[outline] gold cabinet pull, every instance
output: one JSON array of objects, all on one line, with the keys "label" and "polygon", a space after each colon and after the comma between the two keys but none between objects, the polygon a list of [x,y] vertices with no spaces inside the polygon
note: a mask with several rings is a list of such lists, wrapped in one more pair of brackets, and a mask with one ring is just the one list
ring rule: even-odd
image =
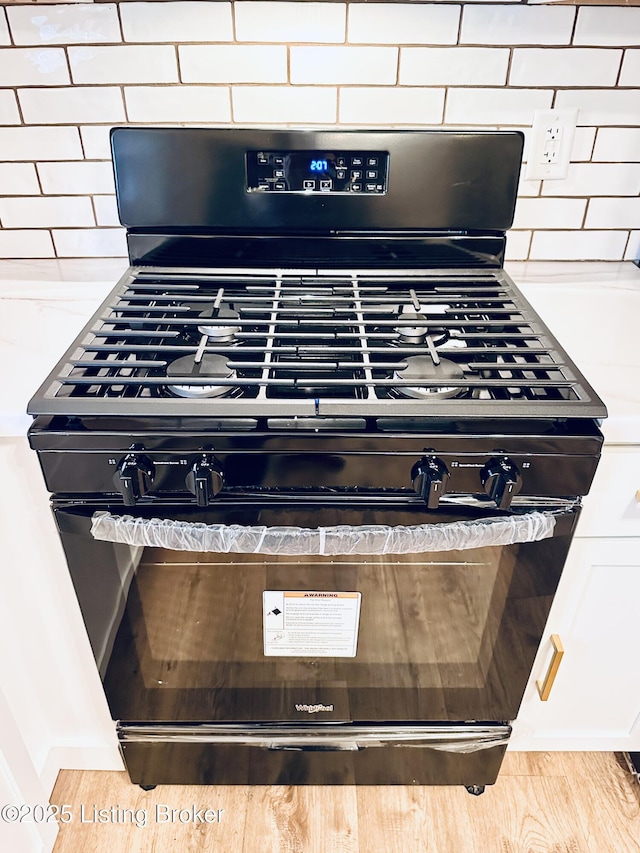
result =
[{"label": "gold cabinet pull", "polygon": [[551,634],[550,639],[553,648],[553,655],[545,678],[536,682],[541,701],[547,701],[551,692],[562,658],[564,654],[564,649],[560,637],[556,634]]}]

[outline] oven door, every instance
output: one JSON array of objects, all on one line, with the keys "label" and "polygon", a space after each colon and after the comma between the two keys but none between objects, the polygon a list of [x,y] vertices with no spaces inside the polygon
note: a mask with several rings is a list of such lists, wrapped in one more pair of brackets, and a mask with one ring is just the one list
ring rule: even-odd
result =
[{"label": "oven door", "polygon": [[448,505],[428,513],[422,504],[221,503],[207,509],[158,502],[132,507],[54,502],[54,510],[75,588],[113,717],[122,724],[287,723],[335,724],[476,721],[511,721],[516,716],[563,567],[579,510],[574,503],[534,512],[524,507],[505,514],[486,504]]}]

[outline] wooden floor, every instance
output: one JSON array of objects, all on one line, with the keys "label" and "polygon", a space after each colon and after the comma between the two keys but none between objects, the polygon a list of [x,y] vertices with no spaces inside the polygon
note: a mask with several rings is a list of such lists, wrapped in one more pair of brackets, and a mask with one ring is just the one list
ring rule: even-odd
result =
[{"label": "wooden floor", "polygon": [[[507,753],[498,782],[476,798],[460,787],[183,787],[161,786],[147,793],[129,783],[126,773],[110,772],[62,771],[50,802],[70,805],[73,819],[62,827],[53,853],[248,853],[640,853],[640,785],[622,765],[621,757],[608,753]],[[94,823],[94,809],[108,809],[104,823]],[[212,823],[193,822],[193,806]],[[175,814],[175,821],[164,820],[173,808],[191,811]],[[136,811],[141,823],[146,816],[146,825],[138,826],[130,822]]]}]

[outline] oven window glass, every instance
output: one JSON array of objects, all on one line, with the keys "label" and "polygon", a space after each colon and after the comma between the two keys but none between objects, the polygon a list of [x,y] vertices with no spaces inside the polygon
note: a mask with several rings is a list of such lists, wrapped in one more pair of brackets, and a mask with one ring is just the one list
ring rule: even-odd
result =
[{"label": "oven window glass", "polygon": [[[203,554],[147,548],[137,555],[136,567],[122,584],[122,614],[113,621],[113,637],[104,648],[104,681],[113,716],[121,720],[284,720],[301,718],[296,706],[331,707],[330,719],[351,720],[495,720],[515,717],[564,562],[564,536],[540,542],[429,554],[351,558]],[[335,591],[360,592],[361,604],[356,657],[264,656],[263,597],[264,590]]]}]

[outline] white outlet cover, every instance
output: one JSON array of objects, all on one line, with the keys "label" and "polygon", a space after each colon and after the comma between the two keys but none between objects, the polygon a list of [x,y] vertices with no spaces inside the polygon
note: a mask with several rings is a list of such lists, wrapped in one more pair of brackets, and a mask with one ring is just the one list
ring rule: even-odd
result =
[{"label": "white outlet cover", "polygon": [[[525,174],[525,180],[559,180],[567,177],[575,133],[578,114],[577,110],[535,110],[528,150],[528,156]],[[546,135],[546,129],[550,126],[558,126],[561,130],[557,159],[555,163],[545,163],[543,157]]]}]

